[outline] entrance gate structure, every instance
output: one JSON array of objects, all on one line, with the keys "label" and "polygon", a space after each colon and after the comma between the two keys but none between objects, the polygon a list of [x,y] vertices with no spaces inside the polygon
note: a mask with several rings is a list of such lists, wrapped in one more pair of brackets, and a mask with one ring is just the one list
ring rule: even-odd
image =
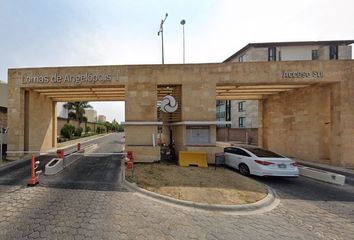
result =
[{"label": "entrance gate structure", "polygon": [[[201,151],[209,153],[209,162],[214,162],[214,153],[221,150],[216,145],[216,100],[249,99],[259,99],[259,130],[258,143],[264,147],[292,157],[344,166],[354,166],[354,60],[340,60],[336,61],[304,61],[202,64],[110,66],[64,67],[10,69],[8,73],[9,95],[8,130],[8,151],[39,151],[43,152],[56,147],[57,122],[56,117],[56,102],[71,101],[125,101],[126,120],[125,124],[126,150],[133,151],[137,162],[147,162],[160,160],[160,146],[154,143],[164,125],[158,112],[157,103],[164,93],[159,90],[173,86],[179,88],[179,112],[169,124],[173,132],[173,138],[177,151]],[[162,141],[167,143],[168,132],[164,131]]]}]

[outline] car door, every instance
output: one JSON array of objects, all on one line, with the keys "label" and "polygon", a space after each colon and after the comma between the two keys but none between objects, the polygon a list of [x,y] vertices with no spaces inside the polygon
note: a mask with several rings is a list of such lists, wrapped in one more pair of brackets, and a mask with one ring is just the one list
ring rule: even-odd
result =
[{"label": "car door", "polygon": [[237,168],[240,163],[245,163],[250,169],[251,167],[251,162],[252,156],[242,149],[238,148],[235,149],[235,155],[237,156],[236,160],[237,158]]},{"label": "car door", "polygon": [[231,154],[232,156],[231,152],[231,148],[229,147],[225,148],[224,148],[225,164],[225,165],[230,166],[231,166],[230,161],[231,163],[231,156],[232,158]]},{"label": "car door", "polygon": [[232,154],[232,166],[237,169],[238,169],[239,165],[243,160],[243,156],[240,153],[240,149],[238,148],[234,148]]},{"label": "car door", "polygon": [[237,162],[236,164],[237,158],[237,156],[235,154],[235,148],[231,147],[229,147],[224,149],[225,160],[225,164],[231,167],[235,168],[236,167],[237,169]]}]

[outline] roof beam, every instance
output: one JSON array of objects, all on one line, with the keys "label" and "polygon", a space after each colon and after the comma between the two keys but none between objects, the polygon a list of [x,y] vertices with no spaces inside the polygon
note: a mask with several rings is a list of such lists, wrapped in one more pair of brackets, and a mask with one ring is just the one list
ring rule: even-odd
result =
[{"label": "roof beam", "polygon": [[255,85],[243,86],[245,85],[239,86],[234,85],[226,86],[228,85],[222,86],[216,86],[217,91],[218,90],[227,89],[271,89],[275,88],[279,89],[283,88],[287,89],[300,88],[309,86],[310,85],[300,84],[292,84],[294,85],[288,84],[290,85],[284,84],[286,85]]},{"label": "roof beam", "polygon": [[259,93],[264,92],[272,92],[274,93],[287,91],[294,90],[292,89],[254,89],[252,90],[218,90],[215,92],[220,93],[256,93],[261,92]]},{"label": "roof beam", "polygon": [[69,89],[65,88],[54,88],[50,89],[33,89],[33,91],[41,93],[50,92],[71,92],[75,91],[76,92],[89,91],[92,89],[88,88],[67,88]]},{"label": "roof beam", "polygon": [[263,99],[263,96],[261,95],[235,95],[233,96],[216,96],[216,100],[258,100]]},{"label": "roof beam", "polygon": [[77,99],[71,98],[51,98],[52,101],[60,102],[64,102],[81,101],[123,101],[126,99],[123,97],[114,97],[116,98],[110,97],[89,97],[87,98],[75,98]]},{"label": "roof beam", "polygon": [[215,95],[220,97],[225,96],[241,96],[239,95],[245,96],[260,95],[267,95],[278,94],[276,91],[275,93],[273,92],[271,93],[238,93],[222,94],[217,94]]}]

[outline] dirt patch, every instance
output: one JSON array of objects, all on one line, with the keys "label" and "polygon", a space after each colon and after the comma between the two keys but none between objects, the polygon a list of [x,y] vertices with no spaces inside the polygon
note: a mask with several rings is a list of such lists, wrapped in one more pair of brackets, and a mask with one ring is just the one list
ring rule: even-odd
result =
[{"label": "dirt patch", "polygon": [[127,170],[126,175],[128,181],[137,183],[139,187],[164,195],[170,196],[178,199],[211,204],[223,204],[227,205],[252,203],[263,199],[267,193],[266,186],[250,178],[245,177],[232,170],[219,167],[214,171],[214,167],[205,168],[191,167],[182,167],[160,163],[154,163],[152,164],[135,164],[134,179],[131,176],[131,172]]}]

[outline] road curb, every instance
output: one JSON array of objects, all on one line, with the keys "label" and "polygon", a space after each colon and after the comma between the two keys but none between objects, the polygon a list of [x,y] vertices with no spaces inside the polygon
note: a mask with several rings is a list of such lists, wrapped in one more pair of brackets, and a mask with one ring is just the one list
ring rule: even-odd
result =
[{"label": "road curb", "polygon": [[[110,134],[106,134],[102,136],[97,136],[94,138],[85,140],[81,142],[77,142],[81,144],[82,144],[92,141],[108,136],[112,134],[113,133],[108,133]],[[74,143],[72,144],[60,147],[58,147],[55,149],[54,150],[55,153],[56,149],[65,149],[63,150],[77,146],[77,143]]]},{"label": "road curb", "polygon": [[167,204],[194,210],[215,211],[220,212],[238,215],[244,215],[264,213],[270,211],[279,205],[280,200],[273,189],[266,185],[268,192],[267,196],[261,200],[257,202],[248,204],[232,205],[211,204],[207,204],[177,199],[159,194],[138,187],[135,183],[131,183],[126,180],[123,180],[123,185],[129,190],[140,194],[143,196],[151,198],[159,202],[165,203]]},{"label": "road curb", "polygon": [[[28,154],[30,155],[18,159],[6,164],[0,165],[0,174],[4,171],[8,171],[14,168],[15,168],[27,165],[28,163],[31,159],[31,154]],[[48,156],[53,155],[54,158],[56,155],[56,150],[58,149],[62,149],[66,150],[74,147],[78,145],[76,144],[71,144],[71,145],[60,147],[62,148],[51,149],[45,154],[41,154],[37,156],[41,156],[48,155]],[[106,136],[108,136],[113,133],[110,133],[103,136],[99,136],[95,138],[84,141],[81,143],[85,143],[102,138]],[[69,155],[75,152],[75,150],[65,154],[65,156]]]}]

